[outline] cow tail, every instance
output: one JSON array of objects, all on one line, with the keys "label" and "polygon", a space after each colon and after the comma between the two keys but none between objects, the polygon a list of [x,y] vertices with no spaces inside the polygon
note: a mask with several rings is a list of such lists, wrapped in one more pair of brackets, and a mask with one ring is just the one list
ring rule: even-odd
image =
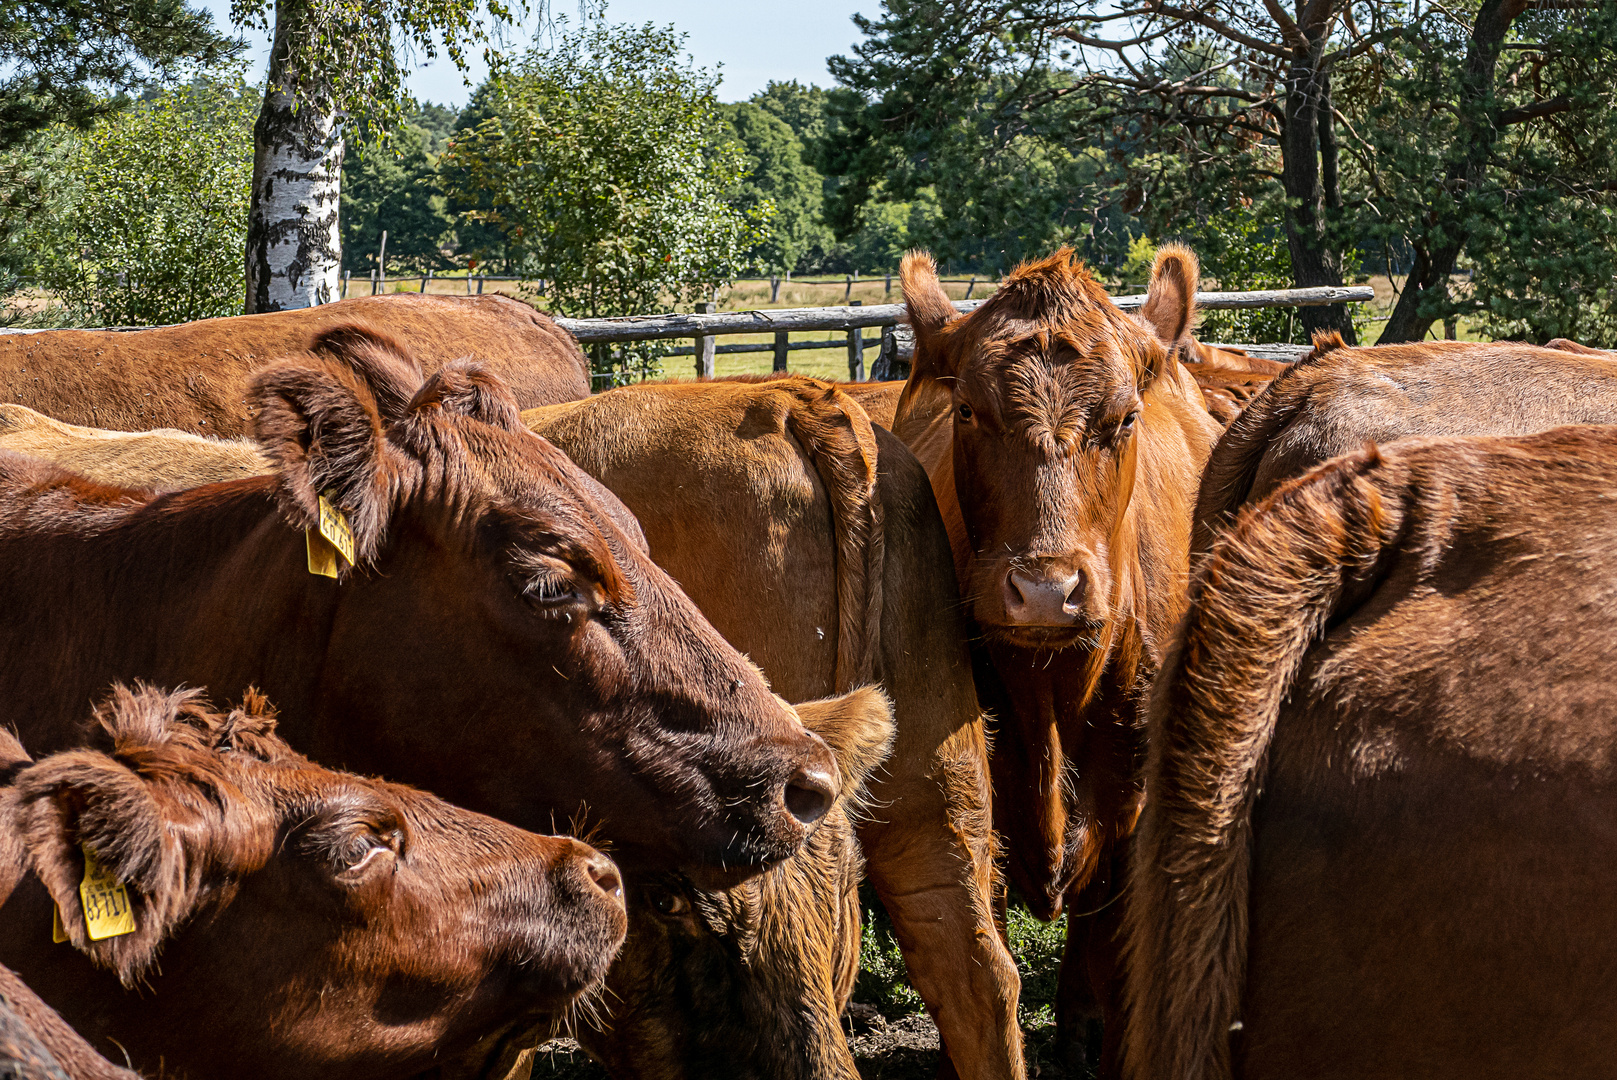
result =
[{"label": "cow tail", "polygon": [[1230,1030],[1237,1022],[1244,985],[1252,814],[1274,725],[1305,656],[1335,617],[1363,601],[1384,571],[1405,520],[1397,479],[1404,467],[1371,449],[1326,463],[1243,512],[1232,529],[1217,538],[1192,587],[1189,609],[1151,694],[1146,773],[1147,804],[1136,833],[1125,934],[1128,1014],[1124,1057],[1130,1079],[1214,1080],[1231,1076]]},{"label": "cow tail", "polygon": [[1268,386],[1241,409],[1214,446],[1202,476],[1194,514],[1190,552],[1193,566],[1209,551],[1218,532],[1229,525],[1248,498],[1259,467],[1271,442],[1295,420],[1309,402],[1314,382],[1313,362],[1340,345],[1340,337],[1316,343],[1316,350],[1272,379]]},{"label": "cow tail", "polygon": [[835,387],[807,380],[792,388],[796,401],[788,416],[788,428],[813,463],[829,498],[836,548],[838,624],[835,688],[840,693],[875,681],[880,638],[884,545],[883,510],[877,495],[877,443],[870,419],[854,399]]}]

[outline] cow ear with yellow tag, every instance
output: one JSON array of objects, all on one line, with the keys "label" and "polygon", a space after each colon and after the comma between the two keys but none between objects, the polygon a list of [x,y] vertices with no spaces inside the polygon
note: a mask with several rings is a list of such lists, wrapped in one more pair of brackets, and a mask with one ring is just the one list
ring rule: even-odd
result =
[{"label": "cow ear with yellow tag", "polygon": [[255,373],[248,399],[255,410],[254,435],[276,466],[279,506],[287,522],[304,533],[309,573],[332,577],[375,556],[395,508],[398,477],[420,467],[419,459],[404,448],[408,440],[390,440],[389,428],[407,419],[423,380],[415,361],[391,337],[363,327],[337,327],[318,336],[307,356],[270,363]]},{"label": "cow ear with yellow tag", "polygon": [[136,984],[155,959],[159,946],[190,906],[183,897],[166,895],[191,878],[184,866],[190,855],[176,839],[186,834],[165,819],[145,780],[106,754],[82,750],[55,755],[21,772],[15,781],[20,836],[27,864],[48,891],[56,909],[52,927],[41,925],[37,932],[63,940],[102,967],[114,972],[127,987]]}]

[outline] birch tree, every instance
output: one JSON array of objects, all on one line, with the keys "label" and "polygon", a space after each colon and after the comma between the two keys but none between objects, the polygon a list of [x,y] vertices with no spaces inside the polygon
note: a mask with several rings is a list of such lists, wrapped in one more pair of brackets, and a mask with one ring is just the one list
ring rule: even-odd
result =
[{"label": "birch tree", "polygon": [[246,311],[250,313],[306,307],[338,299],[341,253],[339,216],[345,123],[361,117],[382,131],[399,119],[404,103],[401,54],[433,58],[442,52],[464,71],[468,50],[486,42],[492,30],[507,26],[525,6],[513,0],[234,0],[232,12],[236,22],[273,30],[266,94],[254,132],[254,162],[246,248]]}]

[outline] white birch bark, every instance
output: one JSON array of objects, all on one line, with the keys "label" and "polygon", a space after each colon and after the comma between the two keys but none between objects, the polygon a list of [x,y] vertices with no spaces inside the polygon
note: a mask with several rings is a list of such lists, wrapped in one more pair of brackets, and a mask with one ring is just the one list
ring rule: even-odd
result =
[{"label": "white birch bark", "polygon": [[286,40],[300,29],[295,25],[304,10],[304,0],[279,0],[266,96],[255,130],[255,153],[246,253],[247,313],[303,308],[339,299],[341,247],[339,219],[343,141],[340,124],[312,74],[290,69]]}]

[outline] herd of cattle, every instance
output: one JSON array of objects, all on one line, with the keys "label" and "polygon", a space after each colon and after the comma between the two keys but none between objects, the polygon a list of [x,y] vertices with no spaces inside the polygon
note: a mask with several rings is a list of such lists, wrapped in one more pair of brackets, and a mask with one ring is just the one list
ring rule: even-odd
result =
[{"label": "herd of cattle", "polygon": [[801,377],[648,384],[592,395],[578,347],[542,315],[506,297],[389,296],[141,332],[65,331],[0,338],[0,345],[0,984],[0,1073],[54,1078],[173,1077],[465,1078],[525,1075],[537,1044],[565,1029],[616,1077],[857,1077],[841,1021],[859,968],[860,881],[873,884],[958,1076],[1023,1077],[1017,969],[1002,936],[1001,872],[1038,917],[1070,913],[1057,1004],[1059,1039],[1074,1060],[1098,1017],[1103,1077],[1605,1075],[1617,1042],[1617,636],[1617,381],[1617,357],[1565,342],[1349,347],[1329,336],[1292,368],[1194,340],[1195,256],[1165,247],[1138,316],[1124,315],[1067,252],[1021,267],[974,313],[956,314],[925,255],[907,257],[901,278],[917,348],[907,382],[838,385]]}]

